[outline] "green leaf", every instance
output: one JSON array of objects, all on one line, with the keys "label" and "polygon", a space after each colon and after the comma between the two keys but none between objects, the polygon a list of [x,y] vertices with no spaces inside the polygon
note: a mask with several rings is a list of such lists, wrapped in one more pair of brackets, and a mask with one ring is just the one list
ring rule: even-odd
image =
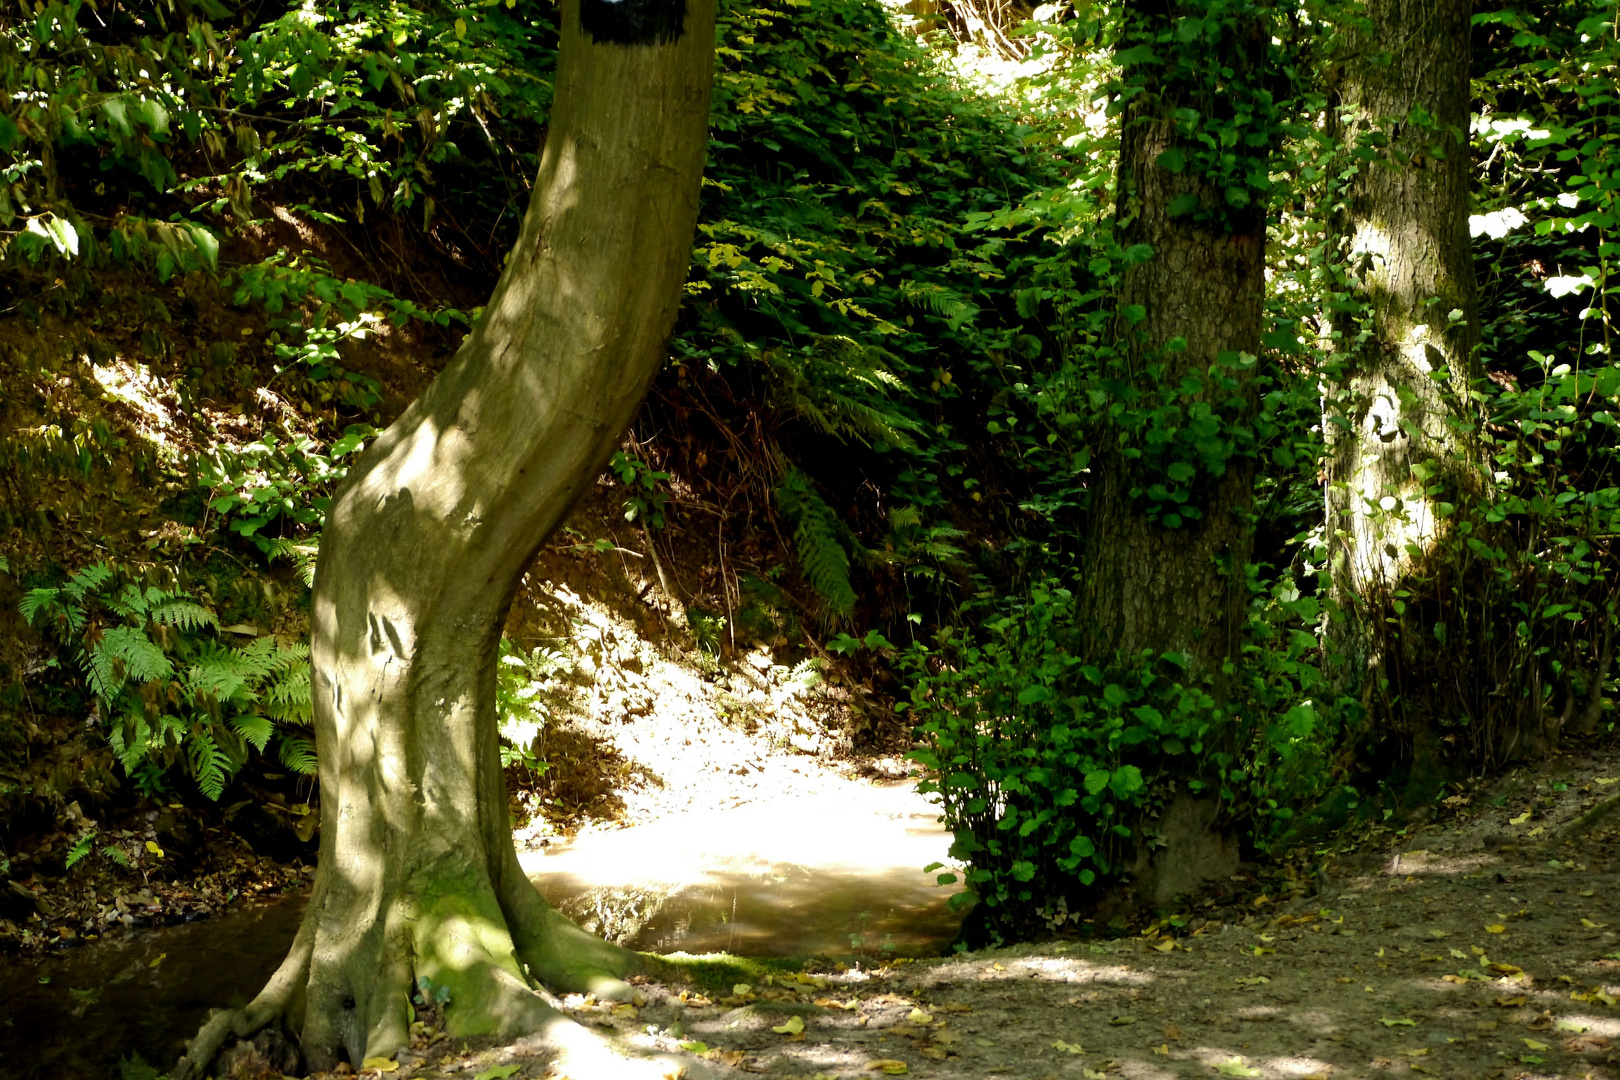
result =
[{"label": "green leaf", "polygon": [[1178,174],[1182,172],[1186,164],[1185,154],[1179,148],[1171,148],[1158,155],[1156,162],[1160,168],[1172,173]]}]

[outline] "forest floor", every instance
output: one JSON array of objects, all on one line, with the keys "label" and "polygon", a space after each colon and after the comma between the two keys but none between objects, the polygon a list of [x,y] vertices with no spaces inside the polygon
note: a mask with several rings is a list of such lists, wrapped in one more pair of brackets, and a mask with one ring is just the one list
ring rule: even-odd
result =
[{"label": "forest floor", "polygon": [[[975,1077],[1165,1080],[1196,1077],[1337,1078],[1401,1076],[1583,1080],[1620,1077],[1620,910],[1620,814],[1620,753],[1609,750],[1580,757],[1560,756],[1452,797],[1440,821],[1384,832],[1353,851],[1328,858],[1315,879],[1291,882],[1256,868],[1236,883],[1115,938],[1027,944],[869,968],[821,962],[710,968],[693,989],[646,983],[639,1008],[568,997],[565,1010],[631,1054],[664,1054],[670,1075],[846,1078],[903,1074],[940,1080]],[[468,1049],[441,1042],[401,1057],[396,1077],[594,1077],[552,1060],[533,1043]]]}]

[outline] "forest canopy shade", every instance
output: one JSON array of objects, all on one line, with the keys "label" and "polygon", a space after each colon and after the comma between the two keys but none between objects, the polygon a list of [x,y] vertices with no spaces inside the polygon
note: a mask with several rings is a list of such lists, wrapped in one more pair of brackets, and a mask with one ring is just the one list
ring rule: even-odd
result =
[{"label": "forest canopy shade", "polygon": [[614,5],[641,16],[685,12],[680,29],[652,20],[631,43],[595,39],[578,0],[563,7],[555,110],[523,228],[485,314],[446,369],[356,465],[328,511],[313,599],[312,694],[324,808],[319,867],[309,909],[286,961],[257,999],[241,1012],[217,1014],[192,1045],[177,1075],[202,1071],[224,1039],[282,1022],[295,1032],[311,1069],[393,1054],[409,1044],[409,995],[422,979],[449,995],[446,1029],[456,1035],[544,1032],[567,1052],[580,1053],[593,1042],[530,987],[530,980],[558,989],[627,994],[622,977],[652,962],[585,934],[545,904],[520,869],[514,851],[498,749],[495,669],[500,631],[520,579],[541,544],[608,459],[645,395],[677,313],[696,218],[712,82],[713,0]]}]

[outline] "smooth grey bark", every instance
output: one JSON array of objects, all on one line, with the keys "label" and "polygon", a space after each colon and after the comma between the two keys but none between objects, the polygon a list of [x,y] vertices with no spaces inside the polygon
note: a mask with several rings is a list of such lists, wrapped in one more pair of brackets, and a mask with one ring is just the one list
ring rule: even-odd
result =
[{"label": "smooth grey bark", "polygon": [[[1478,420],[1468,394],[1479,374],[1477,293],[1469,233],[1470,0],[1368,0],[1364,26],[1348,36],[1348,55],[1335,73],[1336,125],[1342,145],[1372,150],[1340,194],[1341,213],[1335,223],[1345,287],[1361,316],[1327,320],[1334,360],[1323,375],[1328,563],[1340,615],[1331,626],[1347,689],[1365,697],[1388,670],[1390,635],[1385,622],[1393,591],[1438,569],[1455,508],[1482,494],[1488,482],[1483,452],[1471,434]],[[1430,626],[1413,629],[1432,645]]]},{"label": "smooth grey bark", "polygon": [[519,581],[539,547],[604,465],[627,428],[663,359],[689,263],[706,144],[714,30],[714,0],[685,0],[684,33],[635,44],[601,43],[581,30],[580,0],[564,0],[554,109],[535,187],[520,235],[484,315],[445,371],[359,461],[329,508],[313,597],[312,692],[323,804],[319,867],[308,912],[287,960],[257,999],[242,1012],[218,1014],[191,1047],[178,1075],[203,1069],[223,1039],[281,1021],[297,1036],[311,1069],[393,1054],[409,1044],[408,998],[416,978],[450,990],[447,1026],[456,1035],[547,1032],[558,1044],[586,1054],[584,1032],[550,1008],[530,982],[561,991],[626,992],[622,978],[648,961],[580,931],[545,904],[518,866],[510,829],[494,707],[498,637]]},{"label": "smooth grey bark", "polygon": [[[1172,218],[1168,207],[1178,194],[1196,195],[1204,208],[1224,206],[1223,194],[1191,169],[1173,173],[1158,163],[1161,153],[1174,148],[1197,149],[1180,137],[1168,113],[1180,103],[1151,82],[1123,115],[1116,216],[1120,246],[1148,244],[1154,257],[1124,270],[1119,301],[1122,311],[1136,304],[1147,314],[1133,326],[1121,319],[1115,338],[1142,390],[1152,395],[1158,385],[1177,385],[1186,374],[1206,374],[1223,353],[1259,355],[1264,297],[1265,214],[1258,211],[1233,220],[1197,221],[1190,215]],[[1081,610],[1099,655],[1179,652],[1192,659],[1194,670],[1212,675],[1238,651],[1246,601],[1244,570],[1252,552],[1253,465],[1237,457],[1203,495],[1201,520],[1166,529],[1152,522],[1130,490],[1138,481],[1131,462],[1110,446],[1098,455]],[[1135,0],[1136,17],[1169,26],[1173,5]],[[1253,382],[1257,366],[1228,369],[1243,383]],[[1151,380],[1144,368],[1152,361],[1164,364],[1161,375]],[[1174,353],[1164,348],[1174,338],[1185,338],[1186,348]],[[1225,47],[1244,47],[1229,38]]]}]

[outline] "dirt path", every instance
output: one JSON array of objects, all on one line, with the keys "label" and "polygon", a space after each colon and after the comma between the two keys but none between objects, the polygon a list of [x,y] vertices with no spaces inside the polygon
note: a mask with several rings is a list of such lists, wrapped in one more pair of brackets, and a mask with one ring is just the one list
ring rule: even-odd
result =
[{"label": "dirt path", "polygon": [[[629,1047],[672,1054],[690,1075],[843,1078],[861,1076],[1068,1078],[1318,1077],[1591,1078],[1620,1077],[1620,910],[1620,814],[1606,815],[1620,793],[1620,759],[1611,753],[1579,764],[1558,760],[1452,803],[1452,820],[1410,831],[1391,848],[1331,859],[1321,879],[1289,899],[1251,893],[1240,902],[1201,901],[1174,919],[1156,921],[1129,938],[1019,946],[868,970],[828,968],[772,975],[713,998],[649,984],[645,1005],[635,1010],[573,998],[564,1003],[574,1015]],[[562,1075],[519,1045],[460,1054],[429,1053],[405,1059],[399,1076],[475,1075],[513,1065],[512,1078]]]}]

